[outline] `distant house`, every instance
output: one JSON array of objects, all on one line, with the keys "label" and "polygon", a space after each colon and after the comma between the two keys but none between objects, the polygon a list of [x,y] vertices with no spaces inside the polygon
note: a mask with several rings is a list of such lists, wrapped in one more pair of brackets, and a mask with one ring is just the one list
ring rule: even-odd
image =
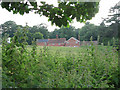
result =
[{"label": "distant house", "polygon": [[54,39],[37,39],[37,45],[42,46],[64,46],[64,42],[66,41],[66,38],[58,38]]},{"label": "distant house", "polygon": [[64,46],[65,40],[66,42],[66,38],[58,38],[56,39],[48,39],[48,46]]},{"label": "distant house", "polygon": [[[56,39],[37,39],[36,43],[38,44],[36,45],[43,46],[60,46],[73,47],[77,47],[85,45],[91,45],[91,41],[80,41],[73,37],[72,37],[66,41],[66,38],[58,38],[58,37],[57,35]],[[93,43],[93,45],[97,45],[98,44],[97,41],[92,41]]]},{"label": "distant house", "polygon": [[37,41],[37,45],[42,46],[46,46],[48,43],[48,39],[37,39],[36,43]]},{"label": "distant house", "polygon": [[65,42],[65,46],[75,47],[79,47],[80,46],[79,42],[80,44],[80,41],[73,37],[70,38],[70,39]]}]

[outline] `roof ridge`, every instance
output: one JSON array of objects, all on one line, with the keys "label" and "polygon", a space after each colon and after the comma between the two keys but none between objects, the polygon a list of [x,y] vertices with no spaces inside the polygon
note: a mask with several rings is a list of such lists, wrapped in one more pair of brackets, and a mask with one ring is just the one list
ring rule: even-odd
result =
[{"label": "roof ridge", "polygon": [[78,41],[79,43],[80,41],[73,37],[71,37],[71,38],[66,41],[68,41],[72,38]]}]

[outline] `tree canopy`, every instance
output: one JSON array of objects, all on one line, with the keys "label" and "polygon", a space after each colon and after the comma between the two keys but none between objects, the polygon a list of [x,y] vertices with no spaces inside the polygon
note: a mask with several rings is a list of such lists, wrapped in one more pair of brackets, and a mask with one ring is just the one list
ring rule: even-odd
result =
[{"label": "tree canopy", "polygon": [[[27,40],[28,44],[32,44],[32,42],[33,38],[38,39],[42,39],[43,38],[47,39],[48,37],[48,32],[49,34],[47,27],[43,24],[38,24],[40,25],[36,25],[32,27],[28,26],[28,28],[26,32],[28,39]],[[0,33],[0,39],[1,37],[1,36],[5,36],[5,34],[8,34],[9,37],[13,37],[14,35],[14,33],[16,33],[18,28],[24,29],[24,26],[20,25],[18,25],[13,21],[6,21],[6,22],[0,25],[1,28],[2,26],[2,31],[3,29],[2,34],[2,35]],[[22,30],[21,31],[22,33]]]},{"label": "tree canopy", "polygon": [[52,32],[49,33],[49,38],[56,38],[56,36],[57,34],[59,38],[66,38],[67,40],[72,37],[75,37],[76,39],[77,35],[76,31],[78,31],[74,28],[76,27],[71,26],[69,27],[61,27],[60,29],[56,29]]},{"label": "tree canopy", "polygon": [[120,40],[120,0],[115,6],[110,9],[110,12],[113,14],[108,16],[110,17],[107,19],[106,20],[107,23],[110,23],[114,25],[111,25],[115,27],[113,28],[117,28],[118,34],[119,35],[117,35]]},{"label": "tree canopy", "polygon": [[88,20],[92,19],[98,11],[99,9],[99,2],[58,2],[58,7],[56,7],[52,4],[48,4],[45,2],[41,1],[40,3],[34,2],[30,2],[30,0],[25,1],[25,0],[20,1],[22,2],[3,2],[1,3],[1,7],[7,9],[10,13],[12,10],[13,14],[15,14],[19,13],[20,15],[24,15],[26,13],[33,12],[40,15],[41,17],[42,15],[48,17],[48,21],[51,21],[52,26],[54,23],[57,26],[61,27],[62,25],[65,26],[69,26],[69,22],[70,24],[74,18],[75,20],[75,17],[78,22],[86,22]]},{"label": "tree canopy", "polygon": [[3,24],[1,24],[1,26],[3,30],[2,32],[3,32],[2,34],[4,37],[5,33],[10,35],[9,36],[9,37],[13,37],[13,35],[15,32],[17,28],[17,26],[15,22],[13,21],[8,21]]},{"label": "tree canopy", "polygon": [[91,36],[93,36],[93,40],[97,40],[98,31],[97,33],[98,28],[97,30],[98,27],[93,24],[87,23],[86,22],[85,26],[84,26],[81,28],[79,34],[80,32],[80,40],[82,40],[89,41]]}]

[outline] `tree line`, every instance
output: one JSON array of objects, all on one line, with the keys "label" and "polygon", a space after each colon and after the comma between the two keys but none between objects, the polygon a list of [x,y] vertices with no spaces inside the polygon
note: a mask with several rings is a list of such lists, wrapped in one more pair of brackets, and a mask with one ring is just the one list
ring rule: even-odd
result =
[{"label": "tree line", "polygon": [[[59,38],[66,38],[67,40],[71,37],[75,37],[77,39],[81,41],[90,41],[90,37],[92,36],[93,37],[93,41],[96,41],[98,38],[99,36],[99,41],[100,43],[104,43],[104,45],[107,45],[109,43],[111,46],[115,40],[115,44],[118,40],[118,26],[117,28],[118,24],[117,23],[113,23],[110,25],[109,26],[105,25],[105,24],[104,20],[99,26],[92,24],[88,22],[86,23],[85,24],[82,28],[75,28],[74,26],[66,27],[62,26],[60,29],[56,29],[53,31],[52,32],[48,31],[47,27],[46,25],[42,23],[43,24],[36,25],[32,27],[31,27],[27,25],[28,28],[27,29],[26,33],[28,38],[27,41],[30,46],[32,43],[32,41],[35,37],[35,41],[37,39],[46,39],[51,38],[49,39],[56,38],[56,35],[58,35]],[[1,26],[3,30],[2,32],[2,36],[6,35],[4,34],[9,34],[9,37],[13,37],[15,32],[16,32],[18,27],[23,28],[25,27],[21,25],[17,25],[14,21],[9,21],[5,22],[6,23],[0,25]]]}]

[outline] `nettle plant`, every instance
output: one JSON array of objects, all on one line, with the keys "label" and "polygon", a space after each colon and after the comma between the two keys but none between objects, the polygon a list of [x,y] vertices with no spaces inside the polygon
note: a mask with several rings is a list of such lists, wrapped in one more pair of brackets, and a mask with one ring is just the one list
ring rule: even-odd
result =
[{"label": "nettle plant", "polygon": [[[2,72],[3,78],[3,87],[16,87],[16,86],[18,87],[25,84],[22,84],[27,82],[27,78],[32,72],[29,70],[27,69],[31,69],[30,67],[32,63],[30,63],[30,58],[34,58],[34,54],[30,55],[27,50],[27,44],[26,39],[27,41],[27,34],[26,36],[27,31],[27,27],[22,28],[24,29],[18,28],[18,29],[14,35],[11,39],[11,41],[12,42],[8,43],[7,42],[8,35],[6,35],[3,37],[2,48],[2,60],[3,64],[2,62],[3,74]],[[35,46],[33,46],[33,48],[32,52],[35,52]]]},{"label": "nettle plant", "polygon": [[[24,88],[28,87],[30,88],[39,87],[43,87],[43,88],[47,87],[51,88],[55,87],[61,87],[66,88],[64,87],[71,88],[92,88],[113,87],[119,87],[118,81],[119,83],[118,76],[120,75],[117,68],[117,60],[116,55],[117,54],[112,51],[111,47],[105,46],[96,46],[93,44],[92,37],[91,38],[91,45],[83,47],[84,50],[80,50],[82,47],[76,49],[78,50],[75,51],[80,51],[80,53],[73,53],[73,48],[61,47],[62,50],[66,50],[66,53],[63,53],[63,55],[59,55],[61,54],[57,47],[48,47],[46,46],[42,48],[40,46],[40,50],[39,51],[39,47],[36,46],[35,38],[33,41],[32,46],[29,47],[26,42],[27,38],[27,27],[23,27],[25,28],[18,28],[18,29],[14,35],[11,40],[11,43],[7,43],[8,34],[4,38],[3,36],[2,51],[2,62],[3,71],[2,75],[3,87],[6,88],[13,87],[11,88],[20,87]],[[55,55],[51,52],[55,52]]]}]

